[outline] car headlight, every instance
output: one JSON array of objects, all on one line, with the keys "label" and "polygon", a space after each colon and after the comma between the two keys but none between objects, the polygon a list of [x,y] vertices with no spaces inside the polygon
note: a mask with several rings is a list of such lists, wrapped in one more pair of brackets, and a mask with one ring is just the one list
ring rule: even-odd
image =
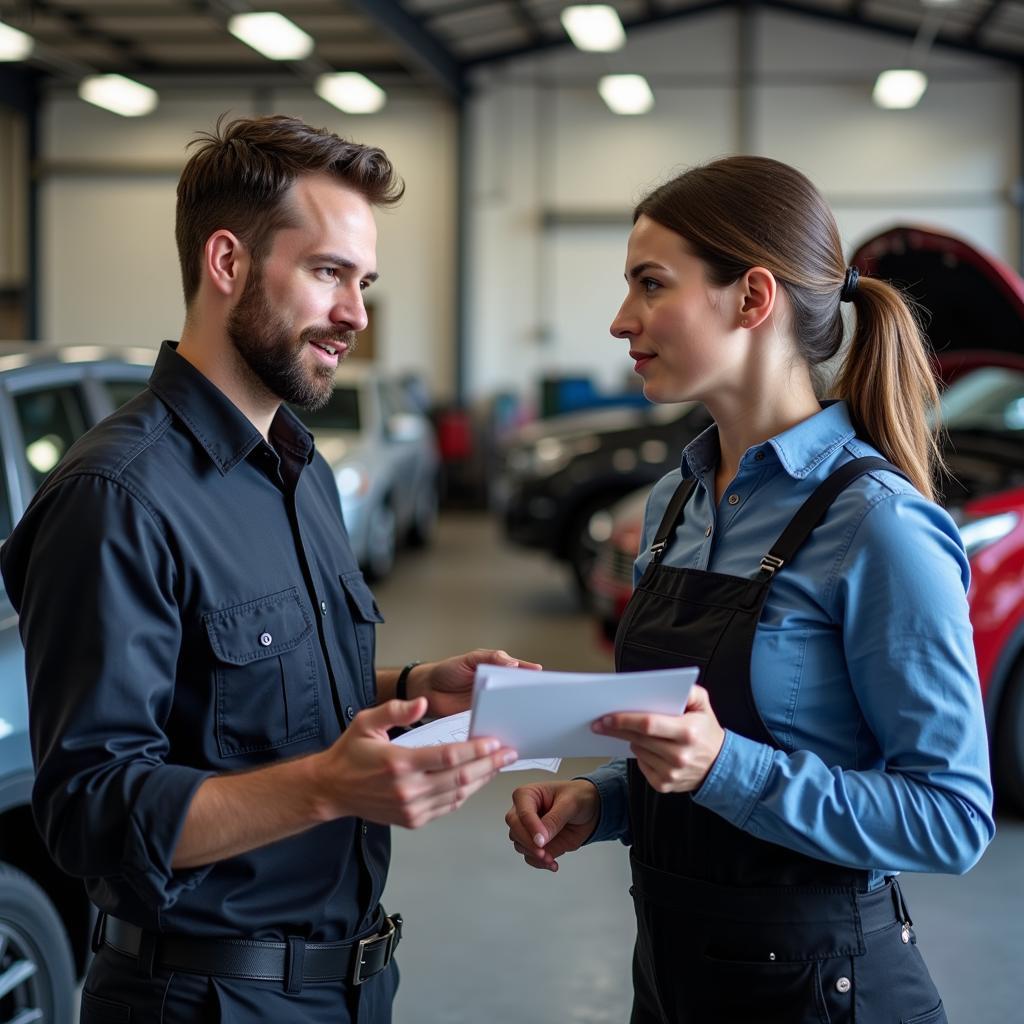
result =
[{"label": "car headlight", "polygon": [[351,499],[365,494],[369,488],[369,477],[363,469],[353,466],[343,466],[336,472],[336,482],[340,497],[344,499]]},{"label": "car headlight", "polygon": [[1017,512],[1006,512],[969,520],[959,524],[960,533],[968,558],[1008,535],[1018,524],[1020,517]]}]

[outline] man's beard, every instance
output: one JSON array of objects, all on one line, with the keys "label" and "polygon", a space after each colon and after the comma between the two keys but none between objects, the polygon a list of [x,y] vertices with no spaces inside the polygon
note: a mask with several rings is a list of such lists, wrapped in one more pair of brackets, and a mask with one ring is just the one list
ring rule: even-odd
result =
[{"label": "man's beard", "polygon": [[347,344],[346,356],[354,350],[356,342],[355,332],[321,327],[308,327],[295,338],[288,323],[275,311],[266,298],[260,268],[254,267],[237,304],[230,314],[226,326],[227,333],[237,351],[254,376],[269,393],[286,402],[314,412],[326,405],[332,395],[336,368],[319,364],[310,369],[305,366],[302,354],[309,342]]}]

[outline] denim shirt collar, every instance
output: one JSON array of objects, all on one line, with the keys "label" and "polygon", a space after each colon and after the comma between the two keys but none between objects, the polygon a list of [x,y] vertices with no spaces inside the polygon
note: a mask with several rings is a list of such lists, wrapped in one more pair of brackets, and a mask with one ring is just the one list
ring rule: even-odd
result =
[{"label": "denim shirt collar", "polygon": [[[794,479],[805,479],[819,465],[857,435],[844,401],[831,400],[822,403],[821,411],[778,435],[747,450],[741,460],[741,467],[745,466],[762,452],[766,455],[773,453],[782,469]],[[683,480],[692,477],[703,478],[717,466],[720,458],[720,448],[717,424],[713,424],[683,449],[681,468]]]},{"label": "denim shirt collar", "polygon": [[[264,441],[261,433],[233,402],[193,365],[177,352],[178,342],[166,341],[161,345],[148,385],[189,430],[222,474],[226,475]],[[275,443],[308,463],[312,461],[314,450],[312,435],[283,403],[278,410],[271,425],[270,436]]]}]

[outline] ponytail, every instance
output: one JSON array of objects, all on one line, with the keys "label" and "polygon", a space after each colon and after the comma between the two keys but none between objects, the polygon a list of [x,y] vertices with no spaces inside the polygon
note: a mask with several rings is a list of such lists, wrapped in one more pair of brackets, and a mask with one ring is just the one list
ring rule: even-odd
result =
[{"label": "ponytail", "polygon": [[856,312],[856,327],[833,389],[835,397],[846,400],[855,427],[888,459],[907,474],[914,486],[929,499],[935,498],[933,479],[943,466],[935,429],[928,424],[928,410],[937,407],[940,395],[919,322],[913,309],[899,292],[879,278],[860,277],[853,299]]}]

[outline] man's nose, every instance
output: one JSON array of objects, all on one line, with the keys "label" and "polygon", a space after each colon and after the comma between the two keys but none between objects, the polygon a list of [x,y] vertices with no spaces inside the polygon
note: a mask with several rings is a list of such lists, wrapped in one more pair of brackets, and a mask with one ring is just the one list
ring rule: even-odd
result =
[{"label": "man's nose", "polygon": [[356,332],[362,331],[368,325],[368,317],[361,289],[351,293],[345,293],[332,307],[330,315],[332,323]]}]

